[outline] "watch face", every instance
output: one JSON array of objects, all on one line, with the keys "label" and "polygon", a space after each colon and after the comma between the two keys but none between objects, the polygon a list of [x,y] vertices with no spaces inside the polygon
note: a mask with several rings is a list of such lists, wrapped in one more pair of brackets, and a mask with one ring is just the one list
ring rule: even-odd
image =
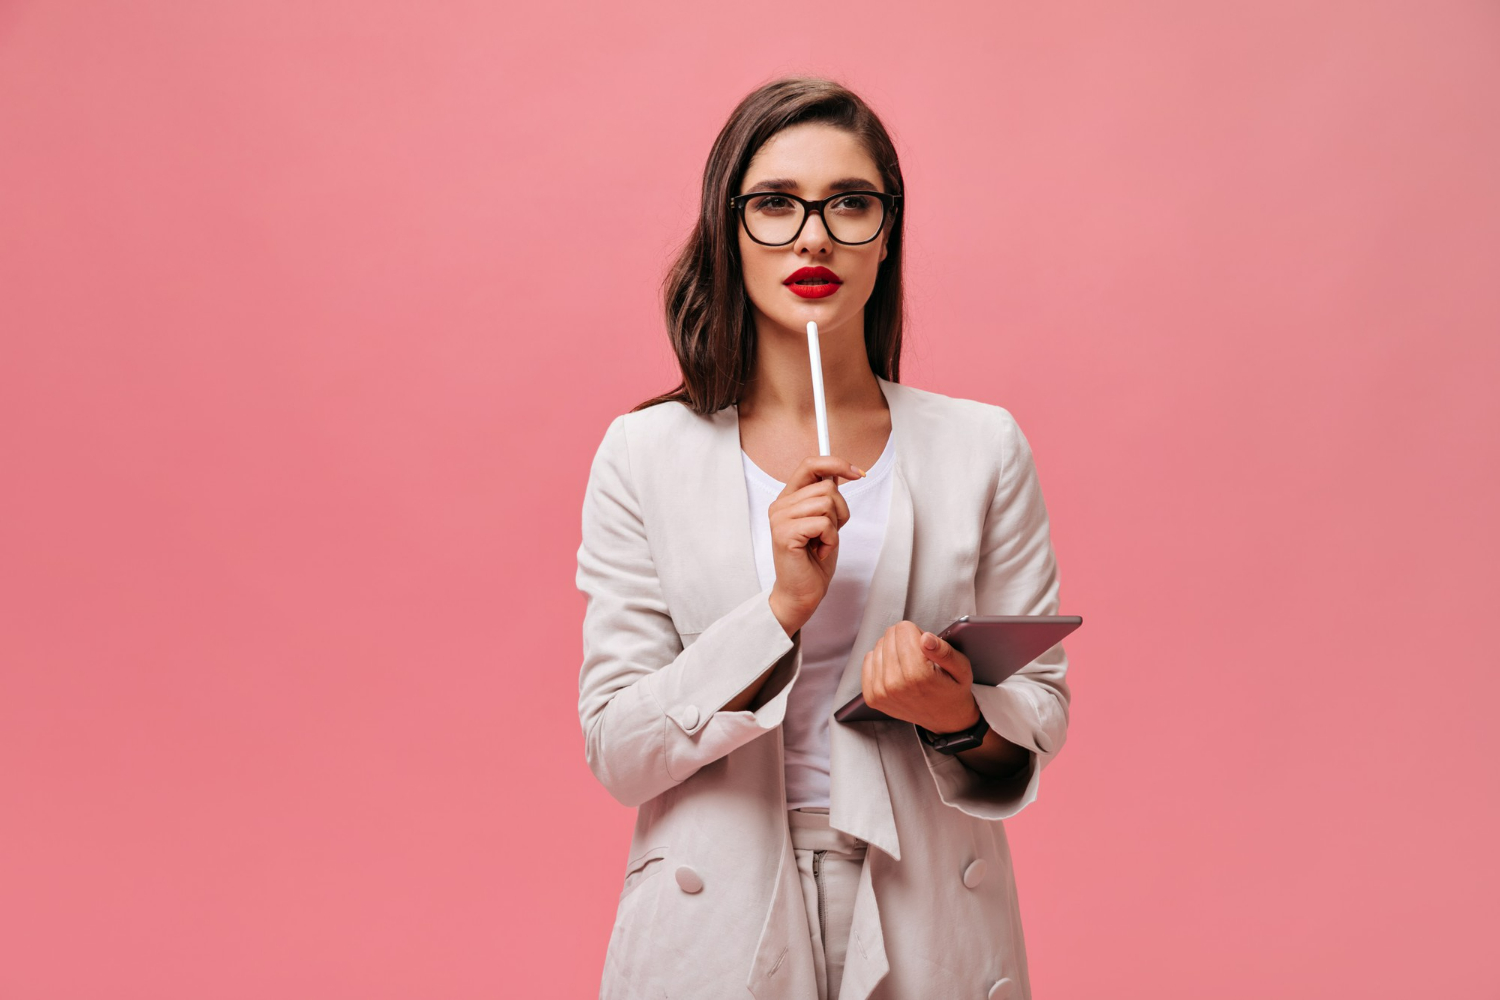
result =
[{"label": "watch face", "polygon": [[951,754],[978,746],[983,743],[984,733],[969,731],[950,734],[934,734],[923,728],[922,733],[923,741],[940,752]]},{"label": "watch face", "polygon": [[947,734],[935,734],[924,728],[920,729],[923,740],[940,752],[952,754],[982,745],[989,727],[982,715],[980,720],[968,730]]}]

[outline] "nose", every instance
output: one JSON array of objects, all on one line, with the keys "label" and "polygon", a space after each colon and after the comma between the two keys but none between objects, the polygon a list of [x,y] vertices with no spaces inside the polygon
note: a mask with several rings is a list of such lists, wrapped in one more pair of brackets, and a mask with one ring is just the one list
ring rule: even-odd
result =
[{"label": "nose", "polygon": [[795,242],[794,251],[800,254],[804,248],[813,253],[829,254],[834,244],[828,233],[821,211],[809,213]]}]

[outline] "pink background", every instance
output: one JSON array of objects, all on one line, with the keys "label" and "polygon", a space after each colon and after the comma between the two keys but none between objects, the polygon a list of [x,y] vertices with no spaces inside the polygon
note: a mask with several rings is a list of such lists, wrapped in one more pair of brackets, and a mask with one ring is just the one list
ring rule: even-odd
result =
[{"label": "pink background", "polygon": [[1066,612],[1087,620],[1068,645],[1075,696],[1070,740],[1033,805],[1009,824],[1037,998],[1500,997],[1500,742],[1494,720],[1500,454],[1500,6],[1485,2],[866,4],[843,8],[350,2],[8,3],[0,17],[0,997],[29,998],[588,997],[596,990],[632,820],[586,770],[576,705],[583,600],[573,581],[588,463],[610,418],[675,382],[656,297],[669,252],[688,229],[707,146],[740,95],[785,71],[835,75],[865,94],[897,134],[908,182],[911,327],[904,382],[1009,407],[1033,442],[1053,518]]}]

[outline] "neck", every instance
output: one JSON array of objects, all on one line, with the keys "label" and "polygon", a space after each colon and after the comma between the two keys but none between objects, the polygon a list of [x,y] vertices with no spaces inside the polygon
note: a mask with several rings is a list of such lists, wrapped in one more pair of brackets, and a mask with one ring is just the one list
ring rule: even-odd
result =
[{"label": "neck", "polygon": [[[792,330],[757,315],[757,355],[754,369],[739,406],[740,419],[761,418],[810,423],[816,419],[807,331]],[[863,336],[864,317],[862,311],[838,327],[819,327],[819,344],[825,400],[829,410],[844,413],[883,408],[887,405],[868,359]]]}]

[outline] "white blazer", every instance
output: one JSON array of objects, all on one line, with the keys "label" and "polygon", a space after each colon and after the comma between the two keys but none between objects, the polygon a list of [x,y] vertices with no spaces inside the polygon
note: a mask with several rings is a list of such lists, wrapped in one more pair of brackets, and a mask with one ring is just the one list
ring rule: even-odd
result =
[{"label": "white blazer", "polygon": [[[705,418],[672,401],[613,418],[593,459],[584,502],[576,582],[586,597],[579,706],[587,764],[611,795],[626,806],[639,807],[601,984],[600,998],[808,999],[818,997],[809,927],[787,823],[781,723],[801,666],[800,631],[790,639],[772,612],[754,565],[736,405]],[[840,1000],[1029,1000],[1030,990],[1019,907],[1003,821],[1037,798],[1041,771],[1063,747],[1068,721],[1067,659],[1060,644],[1000,685],[974,685],[979,708],[995,731],[1032,752],[1029,765],[1013,780],[988,779],[922,743],[913,724],[897,720],[831,724],[831,826],[869,843],[852,921]],[[1059,580],[1044,502],[1028,441],[1007,409],[878,379],[889,405],[897,450],[887,528],[860,627],[835,697],[836,708],[861,690],[863,657],[890,626],[904,619],[936,633],[961,614],[1058,614]],[[723,706],[774,663],[762,707],[724,712]]]}]

